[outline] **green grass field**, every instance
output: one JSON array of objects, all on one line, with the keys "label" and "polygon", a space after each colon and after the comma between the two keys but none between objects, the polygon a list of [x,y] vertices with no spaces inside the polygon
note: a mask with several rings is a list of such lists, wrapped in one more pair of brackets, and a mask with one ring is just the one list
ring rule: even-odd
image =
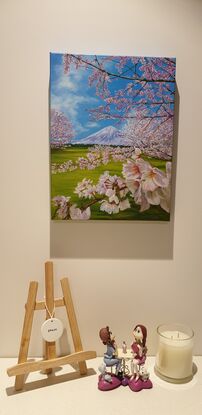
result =
[{"label": "green grass field", "polygon": [[[122,163],[111,161],[106,165],[102,165],[93,170],[82,170],[78,169],[73,171],[69,171],[61,173],[51,174],[51,199],[55,196],[60,196],[62,195],[71,197],[71,201],[79,206],[81,205],[81,199],[73,192],[78,183],[82,181],[84,178],[93,180],[93,184],[97,184],[99,178],[105,171],[109,171],[110,175],[117,175],[122,177]],[[130,198],[131,208],[116,214],[109,215],[108,213],[100,211],[99,204],[93,205],[91,208],[91,219],[94,220],[98,219],[107,220],[151,220],[168,221],[170,215],[158,206],[151,206],[149,210],[141,213],[139,212],[140,207],[135,204],[132,198]],[[69,160],[75,161],[80,157],[86,157],[89,147],[79,146],[73,146],[63,149],[51,149],[51,164],[55,163],[59,165]],[[165,170],[165,161],[156,159],[150,159],[149,160],[150,164],[163,170]],[[56,219],[55,214],[56,208],[52,206],[51,211],[52,219]]]}]

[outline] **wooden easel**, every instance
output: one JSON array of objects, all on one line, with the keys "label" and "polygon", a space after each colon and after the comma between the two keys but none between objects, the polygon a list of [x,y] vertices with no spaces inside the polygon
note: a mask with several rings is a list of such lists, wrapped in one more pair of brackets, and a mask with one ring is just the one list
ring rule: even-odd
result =
[{"label": "wooden easel", "polygon": [[[83,349],[78,326],[75,313],[69,285],[67,277],[60,280],[63,294],[62,298],[55,299],[54,296],[53,271],[53,263],[49,261],[45,263],[45,301],[36,301],[38,282],[34,281],[30,282],[27,302],[25,306],[25,314],[19,353],[18,360],[18,364],[12,367],[7,370],[8,376],[16,376],[15,383],[15,390],[21,390],[23,387],[25,379],[25,375],[31,372],[41,370],[48,374],[51,373],[53,368],[67,364],[78,363],[80,374],[83,375],[87,374],[86,360],[91,359],[96,357],[96,351],[83,351]],[[53,310],[54,306],[57,307],[65,306],[69,322],[75,350],[75,353],[60,357],[56,357],[56,346],[55,342],[45,342],[45,359],[37,361],[29,361],[27,360],[34,313],[35,310],[42,310],[46,309],[46,305],[49,310]],[[49,318],[48,312],[46,310],[46,319]]]}]

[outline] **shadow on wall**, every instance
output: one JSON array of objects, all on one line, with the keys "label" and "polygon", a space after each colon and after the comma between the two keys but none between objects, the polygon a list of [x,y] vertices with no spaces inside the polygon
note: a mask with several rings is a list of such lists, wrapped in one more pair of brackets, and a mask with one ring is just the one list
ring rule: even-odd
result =
[{"label": "shadow on wall", "polygon": [[177,143],[178,139],[179,104],[180,100],[178,90],[176,85],[175,106],[174,131],[173,156],[172,179],[171,218],[169,222],[153,222],[131,221],[100,221],[76,222],[70,221],[66,222],[62,221],[50,221],[50,258],[84,258],[135,259],[173,259],[173,253],[174,221],[175,199],[176,177]]}]

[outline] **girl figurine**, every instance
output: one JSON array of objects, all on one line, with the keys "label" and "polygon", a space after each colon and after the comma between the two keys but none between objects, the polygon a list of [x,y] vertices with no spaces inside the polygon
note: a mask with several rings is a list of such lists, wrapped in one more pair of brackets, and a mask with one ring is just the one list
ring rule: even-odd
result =
[{"label": "girl figurine", "polygon": [[133,331],[134,341],[131,346],[132,351],[133,355],[133,359],[131,363],[131,369],[132,375],[128,383],[131,390],[135,391],[139,391],[143,389],[149,389],[153,386],[151,381],[149,378],[149,374],[144,366],[146,359],[147,348],[146,346],[147,330],[145,326],[139,324],[135,326]]},{"label": "girl figurine", "polygon": [[[100,329],[99,334],[101,340],[102,340],[103,344],[107,346],[107,349],[105,353],[104,352],[104,357],[105,373],[99,376],[98,384],[98,388],[103,391],[110,390],[114,389],[121,385],[121,381],[117,375],[119,374],[121,366],[121,359],[116,358],[116,348],[115,339],[112,335],[111,331],[110,331],[108,326]],[[110,383],[106,375],[107,375],[106,368],[109,367],[113,367],[111,366],[115,366],[115,374],[111,374],[110,381]]]},{"label": "girl figurine", "polygon": [[135,326],[133,333],[135,341],[133,342],[131,346],[132,352],[134,357],[131,363],[132,380],[134,378],[136,373],[136,381],[138,377],[138,366],[142,365],[145,363],[146,359],[147,348],[146,346],[147,330],[145,326],[139,324],[139,325]]}]

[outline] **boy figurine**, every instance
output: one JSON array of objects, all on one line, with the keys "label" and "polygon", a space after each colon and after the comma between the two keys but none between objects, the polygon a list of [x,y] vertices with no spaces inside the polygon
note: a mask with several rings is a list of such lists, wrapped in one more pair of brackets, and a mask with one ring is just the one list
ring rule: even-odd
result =
[{"label": "boy figurine", "polygon": [[121,385],[121,381],[118,376],[119,373],[121,368],[121,359],[116,358],[116,348],[115,337],[112,337],[112,334],[107,325],[105,328],[101,328],[99,332],[100,339],[102,340],[103,344],[107,346],[107,350],[104,354],[104,358],[105,370],[107,367],[111,367],[115,366],[115,374],[111,373],[110,379],[110,383],[108,380],[107,373],[106,371],[104,377],[103,374],[99,376],[98,387],[101,390],[111,390],[116,388]]}]

